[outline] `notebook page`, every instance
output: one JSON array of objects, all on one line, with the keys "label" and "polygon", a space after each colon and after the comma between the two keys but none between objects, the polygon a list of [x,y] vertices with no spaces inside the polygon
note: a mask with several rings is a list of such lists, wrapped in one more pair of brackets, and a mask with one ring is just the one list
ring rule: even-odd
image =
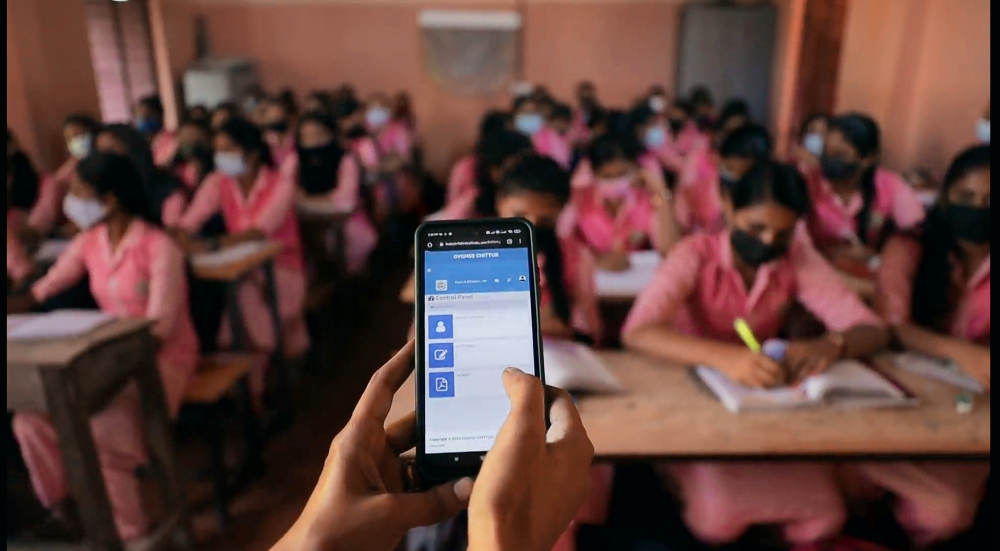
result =
[{"label": "notebook page", "polygon": [[72,242],[69,240],[61,240],[51,239],[43,242],[34,257],[36,261],[44,263],[53,262],[66,251]]},{"label": "notebook page", "polygon": [[835,394],[846,399],[887,398],[892,399],[904,399],[906,396],[904,392],[872,369],[859,362],[853,361],[840,361],[835,364],[825,373],[811,377],[803,382],[802,386],[809,397],[816,400],[820,400]]},{"label": "notebook page", "polygon": [[252,256],[258,253],[269,245],[264,241],[258,241],[243,243],[216,251],[196,254],[191,257],[191,262],[194,266],[208,268],[228,265]]},{"label": "notebook page", "polygon": [[581,344],[569,341],[550,339],[544,339],[543,346],[546,384],[572,391],[593,392],[617,392],[622,390],[621,383],[592,349]]},{"label": "notebook page", "polygon": [[38,340],[74,337],[86,334],[103,325],[115,319],[114,315],[98,310],[59,310],[34,317],[8,329],[7,340]]},{"label": "notebook page", "polygon": [[930,379],[938,381],[971,392],[980,394],[986,392],[979,381],[967,374],[953,362],[912,352],[906,352],[897,355],[894,360],[896,367]]},{"label": "notebook page", "polygon": [[7,328],[8,332],[12,329],[43,315],[41,314],[9,314],[7,317]]},{"label": "notebook page", "polygon": [[714,369],[703,366],[698,366],[695,372],[720,400],[727,409],[734,413],[747,410],[762,410],[787,409],[819,405],[816,401],[809,398],[804,391],[797,387],[782,387],[770,389],[757,389],[731,382],[725,375]]},{"label": "notebook page", "polygon": [[630,267],[622,272],[597,271],[595,284],[597,297],[634,297],[647,287],[653,278],[662,258],[657,251],[640,251],[629,254]]}]

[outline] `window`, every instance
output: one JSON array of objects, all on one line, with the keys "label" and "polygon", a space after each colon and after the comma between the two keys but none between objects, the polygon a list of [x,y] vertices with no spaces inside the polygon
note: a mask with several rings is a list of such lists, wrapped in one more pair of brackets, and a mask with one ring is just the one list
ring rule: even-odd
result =
[{"label": "window", "polygon": [[107,122],[119,122],[131,120],[131,106],[140,98],[157,92],[157,85],[146,0],[85,0],[92,62],[94,69],[103,120]]}]

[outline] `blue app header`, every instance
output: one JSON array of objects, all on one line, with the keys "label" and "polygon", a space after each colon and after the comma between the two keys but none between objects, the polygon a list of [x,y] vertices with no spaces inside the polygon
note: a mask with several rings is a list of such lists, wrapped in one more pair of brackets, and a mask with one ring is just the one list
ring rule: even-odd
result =
[{"label": "blue app header", "polygon": [[530,290],[528,280],[530,273],[529,252],[527,248],[438,251],[426,251],[424,261],[425,295],[526,291]]}]

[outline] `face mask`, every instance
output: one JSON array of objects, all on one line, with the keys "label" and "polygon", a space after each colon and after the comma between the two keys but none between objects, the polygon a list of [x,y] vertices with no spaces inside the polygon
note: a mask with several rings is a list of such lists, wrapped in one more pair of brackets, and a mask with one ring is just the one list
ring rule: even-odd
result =
[{"label": "face mask", "polygon": [[76,136],[67,142],[67,147],[71,156],[77,159],[81,159],[90,154],[92,147],[92,137],[88,134]]},{"label": "face mask", "polygon": [[327,193],[336,186],[339,168],[339,164],[334,157],[338,148],[333,142],[324,146],[298,149],[299,163],[299,182],[303,190],[311,194]]},{"label": "face mask", "polygon": [[351,127],[346,133],[346,137],[353,140],[362,138],[368,135],[366,128],[362,125],[358,124]]},{"label": "face mask", "polygon": [[162,123],[156,119],[144,118],[138,118],[135,122],[135,128],[140,132],[146,134],[156,134],[162,127]]},{"label": "face mask", "polygon": [[264,126],[266,130],[280,134],[284,134],[288,132],[289,128],[289,122],[283,120],[272,122]]},{"label": "face mask", "polygon": [[653,150],[657,150],[666,144],[667,136],[666,130],[661,126],[654,126],[647,130],[644,137],[644,142],[647,149]]},{"label": "face mask", "polygon": [[916,193],[918,198],[925,208],[929,209],[934,206],[938,198],[939,194],[937,191],[928,190],[916,191]]},{"label": "face mask", "polygon": [[667,103],[664,97],[660,96],[653,96],[649,99],[648,106],[653,112],[659,114],[664,112],[667,106]]},{"label": "face mask", "polygon": [[242,157],[239,153],[229,152],[217,152],[214,156],[214,163],[217,169],[232,177],[237,178],[245,174],[246,170],[246,165]]},{"label": "face mask", "polygon": [[805,136],[802,144],[805,149],[813,155],[817,157],[822,157],[825,144],[825,139],[823,135],[818,133],[810,133]]},{"label": "face mask", "polygon": [[787,246],[771,245],[766,244],[758,238],[740,229],[734,229],[731,233],[731,245],[738,256],[748,265],[755,268],[767,263],[772,262],[784,256],[787,251]]},{"label": "face mask", "polygon": [[86,230],[94,226],[103,220],[107,214],[107,209],[98,199],[83,199],[74,195],[68,194],[64,197],[63,206],[63,211],[67,218],[81,230]]},{"label": "face mask", "polygon": [[685,121],[680,119],[670,119],[669,122],[670,129],[673,134],[676,135],[682,130],[685,125]]},{"label": "face mask", "polygon": [[545,123],[543,117],[538,114],[520,114],[515,119],[515,128],[521,133],[529,136],[533,136],[543,129]]},{"label": "face mask", "polygon": [[388,122],[391,116],[390,112],[386,109],[381,107],[372,107],[366,113],[365,117],[368,125],[373,128],[380,128]]},{"label": "face mask", "polygon": [[823,176],[827,179],[833,181],[842,181],[847,180],[855,176],[861,168],[861,164],[857,162],[848,162],[835,157],[823,156],[821,159],[821,168]]},{"label": "face mask", "polygon": [[597,183],[597,188],[598,192],[603,199],[610,201],[622,201],[628,194],[635,176],[630,173],[618,178],[612,179],[600,179]]},{"label": "face mask", "polygon": [[965,205],[950,204],[946,206],[945,214],[954,236],[958,240],[978,244],[989,243],[991,239],[990,224],[991,208],[973,207]]},{"label": "face mask", "polygon": [[986,119],[981,119],[977,124],[977,128],[976,132],[978,140],[982,143],[986,144],[990,144],[991,121]]}]

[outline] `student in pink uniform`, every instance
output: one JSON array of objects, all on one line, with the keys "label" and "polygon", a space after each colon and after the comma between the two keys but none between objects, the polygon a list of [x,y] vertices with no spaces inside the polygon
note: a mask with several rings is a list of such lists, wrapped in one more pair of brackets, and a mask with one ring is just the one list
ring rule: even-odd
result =
[{"label": "student in pink uniform", "polygon": [[143,134],[148,141],[152,151],[154,163],[158,166],[167,166],[173,158],[177,147],[177,140],[175,134],[164,127],[164,108],[158,95],[151,95],[140,99],[134,109],[134,127]]},{"label": "student in pink uniform", "polygon": [[218,105],[212,112],[210,120],[210,127],[213,132],[218,130],[224,123],[230,119],[241,115],[241,111],[238,105],[233,102],[225,102]]},{"label": "student in pink uniform", "polygon": [[[946,175],[940,201],[928,216],[921,236],[898,235],[890,239],[883,251],[876,306],[880,314],[891,324],[895,337],[904,348],[955,362],[962,370],[978,379],[987,390],[991,385],[991,267],[991,149],[986,145],[968,149],[957,157]],[[970,528],[986,491],[989,463],[926,462],[847,465],[866,483],[876,488],[875,497],[880,493],[891,493],[897,498],[896,517],[918,545],[927,545],[951,538]]]},{"label": "student in pink uniform", "polygon": [[300,201],[316,202],[335,205],[350,215],[343,232],[345,243],[346,268],[349,273],[356,273],[363,269],[378,242],[378,233],[371,220],[363,186],[361,180],[361,169],[357,160],[339,144],[335,121],[325,113],[314,112],[305,114],[299,124],[296,163],[296,180],[298,184]]},{"label": "student in pink uniform", "polygon": [[594,112],[600,109],[600,102],[597,96],[596,86],[591,81],[583,81],[578,84],[576,89],[577,109],[574,115],[570,133],[570,140],[573,145],[578,146],[586,143],[590,138],[590,125],[592,116]]},{"label": "student in pink uniform", "polygon": [[[733,381],[757,387],[770,387],[823,371],[838,359],[867,357],[884,348],[889,338],[879,319],[851,291],[842,285],[833,269],[815,251],[794,238],[799,221],[808,211],[808,194],[804,182],[792,167],[767,162],[758,164],[728,192],[724,199],[727,227],[718,233],[696,233],[677,244],[658,270],[652,283],[640,294],[622,330],[623,342],[631,349],[681,365],[703,364],[715,367]],[[696,462],[670,464],[664,469],[677,483],[685,506],[684,517],[691,531],[702,540],[717,544],[737,540],[751,525],[782,524],[786,538],[795,543],[809,543],[837,534],[847,515],[832,465],[801,463],[761,464],[725,464]],[[734,320],[743,317],[761,342],[782,336],[791,304],[797,300],[824,323],[829,333],[815,339],[790,342],[783,364],[747,349],[734,330]]]},{"label": "student in pink uniform", "polygon": [[572,119],[572,111],[569,106],[557,102],[553,106],[547,120],[546,128],[539,133],[536,145],[537,150],[547,152],[546,155],[557,161],[563,170],[568,170],[572,167],[574,149],[570,134]]},{"label": "student in pink uniform", "polygon": [[177,131],[178,147],[170,166],[173,173],[182,181],[189,192],[193,193],[204,179],[213,169],[211,159],[214,153],[211,148],[212,130],[207,121],[203,120],[187,119],[180,124]]},{"label": "student in pink uniform", "polygon": [[295,119],[297,115],[297,110],[293,98],[285,94],[265,99],[262,111],[262,119],[263,123],[261,127],[265,139],[270,149],[270,154],[277,168],[284,170],[290,170],[284,166],[295,153]]},{"label": "student in pink uniform", "polygon": [[830,117],[825,114],[818,113],[807,117],[803,122],[798,135],[798,141],[795,145],[792,160],[802,174],[807,180],[815,178],[820,169],[820,161],[824,152],[826,139],[829,128]]},{"label": "student in pink uniform", "polygon": [[367,131],[374,139],[382,163],[391,163],[395,169],[399,169],[412,161],[413,136],[406,123],[392,119],[393,110],[388,97],[381,93],[375,93],[367,100],[364,113],[364,118]]},{"label": "student in pink uniform", "polygon": [[[456,162],[452,169],[447,183],[445,208],[458,201],[474,201],[474,197],[477,192],[476,179],[477,153],[474,151]],[[484,115],[480,123],[479,136],[477,142],[477,146],[496,133],[509,129],[511,120],[508,114],[498,111],[490,111]],[[472,199],[467,198],[471,195]]]},{"label": "student in pink uniform", "polygon": [[541,103],[535,99],[535,95],[516,98],[514,102],[512,111],[514,129],[531,139],[537,153],[551,157],[566,170],[568,170],[572,155],[572,150],[567,140],[563,137],[558,135],[547,123],[547,116]]},{"label": "student in pink uniform", "polygon": [[925,217],[925,210],[916,193],[897,175],[879,167],[879,157],[881,150],[881,132],[876,122],[866,115],[850,114],[830,120],[821,161],[821,177],[810,180],[810,191],[813,207],[808,219],[810,232],[815,243],[824,254],[836,261],[846,258],[866,263],[876,254],[892,230],[906,231],[916,229]]},{"label": "student in pink uniform", "polygon": [[720,114],[716,109],[715,99],[710,89],[702,84],[693,88],[689,94],[689,99],[693,112],[693,116],[698,126],[702,131],[706,131],[717,125]]},{"label": "student in pink uniform", "polygon": [[[310,344],[305,322],[304,305],[306,284],[301,242],[295,211],[296,190],[295,181],[278,171],[270,157],[270,151],[260,131],[248,121],[236,117],[223,125],[214,138],[216,171],[204,181],[178,225],[179,230],[196,234],[213,215],[221,212],[228,234],[217,241],[218,246],[228,246],[250,241],[270,240],[282,244],[282,250],[275,262],[278,307],[286,356],[295,357],[305,353]],[[239,288],[240,308],[251,344],[258,350],[270,352],[276,349],[276,335],[265,299],[263,274],[259,274]]]},{"label": "student in pink uniform", "polygon": [[581,240],[595,255],[599,268],[618,272],[628,268],[628,252],[653,248],[665,255],[677,240],[678,234],[672,193],[668,189],[657,164],[642,166],[637,159],[638,145],[630,135],[619,136],[608,134],[598,137],[594,142],[587,157],[580,165],[574,175],[573,194],[570,205],[560,223],[560,234],[571,233]]},{"label": "student in pink uniform", "polygon": [[667,118],[676,151],[681,157],[686,157],[696,151],[710,147],[708,139],[699,127],[694,115],[694,109],[689,102],[682,99],[676,99],[671,105],[667,113]]},{"label": "student in pink uniform", "polygon": [[629,121],[630,127],[637,140],[642,144],[643,151],[642,156],[654,160],[661,165],[663,171],[676,174],[683,170],[684,160],[675,149],[669,128],[663,115],[655,112],[646,102],[642,102],[633,108],[629,115]]},{"label": "student in pink uniform", "polygon": [[392,112],[392,122],[402,125],[411,135],[415,135],[417,129],[417,125],[411,98],[409,93],[405,91],[399,91],[393,99]]},{"label": "student in pink uniform", "polygon": [[[197,341],[190,317],[184,256],[167,234],[148,218],[141,177],[131,162],[122,156],[97,153],[81,161],[65,203],[66,216],[82,231],[49,272],[33,286],[32,295],[41,303],[88,275],[91,288],[100,308],[119,317],[152,319],[154,334],[161,344],[156,358],[169,411],[177,415],[185,388],[195,371],[199,354]],[[90,420],[119,536],[126,542],[147,534],[149,523],[134,470],[146,461],[146,448],[140,419],[138,393],[130,386]],[[41,502],[58,515],[64,511],[68,495],[65,472],[55,429],[45,414],[19,413],[14,418],[14,431],[31,475],[33,487]]]},{"label": "student in pink uniform", "polygon": [[144,195],[149,204],[148,209],[159,222],[168,227],[176,226],[188,205],[188,194],[182,182],[167,170],[155,165],[150,148],[140,133],[132,127],[122,124],[113,124],[101,128],[95,136],[94,151],[124,155],[132,161],[141,177],[144,188]]}]

